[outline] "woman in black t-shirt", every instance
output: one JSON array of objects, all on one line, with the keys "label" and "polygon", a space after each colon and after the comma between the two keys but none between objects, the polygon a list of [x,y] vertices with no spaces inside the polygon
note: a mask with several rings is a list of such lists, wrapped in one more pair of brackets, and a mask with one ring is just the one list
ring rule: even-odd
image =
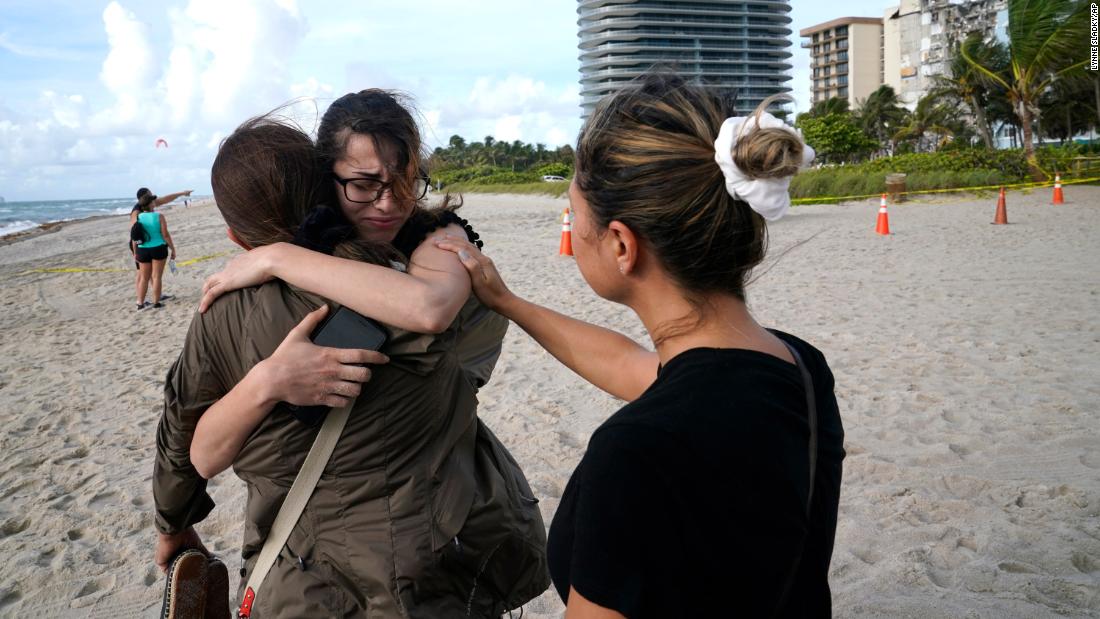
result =
[{"label": "woman in black t-shirt", "polygon": [[745,304],[744,281],[766,252],[766,220],[776,220],[789,208],[789,178],[814,157],[797,132],[765,112],[769,99],[749,117],[732,117],[732,103],[712,90],[690,85],[672,74],[652,73],[601,102],[582,130],[576,152],[576,173],[568,195],[575,214],[573,247],[582,276],[599,296],[631,307],[649,331],[656,353],[620,334],[567,317],[517,297],[503,283],[491,261],[463,239],[443,239],[437,244],[460,255],[481,300],[522,327],[552,354],[591,383],[629,403],[598,428],[566,488],[551,527],[548,545],[552,578],[570,617],[820,617],[832,614],[828,572],[836,526],[843,454],[843,432],[828,365],[820,352],[799,338],[759,326]]}]

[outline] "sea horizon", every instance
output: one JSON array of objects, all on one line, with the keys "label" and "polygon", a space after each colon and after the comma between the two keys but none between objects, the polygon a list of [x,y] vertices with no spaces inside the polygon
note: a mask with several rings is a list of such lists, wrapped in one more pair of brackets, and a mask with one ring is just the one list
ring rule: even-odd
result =
[{"label": "sea horizon", "polygon": [[[0,237],[6,236],[35,228],[44,224],[85,219],[92,217],[128,214],[136,202],[133,197],[121,197],[117,198],[92,198],[26,201],[0,201]],[[192,201],[198,197],[191,197]]]}]

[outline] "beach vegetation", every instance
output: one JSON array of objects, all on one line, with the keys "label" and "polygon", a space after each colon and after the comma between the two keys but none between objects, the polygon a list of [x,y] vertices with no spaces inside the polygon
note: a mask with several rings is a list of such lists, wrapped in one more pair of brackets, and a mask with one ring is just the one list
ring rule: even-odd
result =
[{"label": "beach vegetation", "polygon": [[456,134],[450,138],[446,147],[436,147],[429,160],[433,186],[451,191],[480,191],[482,187],[492,192],[505,192],[505,187],[516,193],[541,193],[555,195],[562,193],[541,180],[543,176],[560,176],[567,179],[573,176],[573,149],[569,144],[550,149],[542,143],[530,144],[518,140],[510,142],[496,140],[493,136],[486,136],[481,141],[469,142]]},{"label": "beach vegetation", "polygon": [[1002,90],[1019,122],[1023,139],[1023,146],[1033,179],[1040,180],[1048,176],[1038,161],[1033,143],[1034,125],[1042,116],[1041,100],[1047,90],[1062,82],[1072,83],[1086,78],[1087,54],[1080,53],[1089,33],[1088,3],[1081,0],[1008,0],[1007,47],[1007,68],[980,54],[976,48],[964,44],[959,49],[960,56],[990,84]]},{"label": "beach vegetation", "polygon": [[[942,149],[927,153],[906,153],[878,158],[860,163],[828,165],[802,171],[792,179],[790,190],[792,198],[818,198],[873,195],[885,192],[885,176],[892,173],[906,173],[906,188],[911,192],[1020,183],[1031,181],[1031,170],[1025,149],[990,150],[981,146]],[[1075,169],[1075,158],[1100,154],[1100,144],[1085,144],[1070,142],[1063,145],[1051,145],[1035,148],[1035,158],[1044,169],[1059,171],[1064,174]]]},{"label": "beach vegetation", "polygon": [[907,111],[900,103],[896,93],[892,87],[884,84],[874,91],[865,99],[860,101],[856,115],[856,122],[864,132],[879,144],[878,155],[893,155],[896,145],[893,137],[904,124]]},{"label": "beach vegetation", "polygon": [[826,163],[846,161],[864,158],[878,147],[878,142],[869,136],[860,128],[851,114],[834,111],[822,115],[806,114],[799,117],[794,126],[801,130],[804,139],[815,149],[818,160]]},{"label": "beach vegetation", "polygon": [[517,183],[482,184],[456,183],[445,187],[446,191],[457,193],[513,194],[544,195],[555,197],[561,197],[567,194],[569,183],[559,182],[544,182],[540,180],[535,182]]},{"label": "beach vegetation", "polygon": [[965,47],[969,55],[999,74],[1003,74],[1008,65],[1009,59],[1007,48],[996,40],[987,42],[976,31],[961,43],[953,47],[947,73],[933,78],[935,86],[931,96],[947,104],[962,107],[968,112],[974,128],[984,146],[990,149],[994,148],[992,121],[988,109],[992,99],[1001,94],[996,86],[989,81],[977,68],[962,55],[961,48]]}]

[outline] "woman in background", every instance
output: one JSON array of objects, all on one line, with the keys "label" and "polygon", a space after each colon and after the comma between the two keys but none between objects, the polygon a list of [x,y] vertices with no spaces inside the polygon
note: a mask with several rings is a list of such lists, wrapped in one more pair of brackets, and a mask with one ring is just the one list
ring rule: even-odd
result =
[{"label": "woman in background", "polygon": [[164,215],[153,211],[158,201],[155,195],[148,193],[139,199],[132,229],[142,234],[140,239],[132,239],[135,260],[138,264],[138,272],[136,284],[137,302],[137,310],[145,309],[145,301],[150,283],[152,284],[153,308],[162,308],[161,298],[163,274],[167,259],[175,260],[176,250]]},{"label": "woman in background", "polygon": [[[146,196],[152,197],[154,207],[167,204],[182,196],[190,196],[193,190],[187,190],[170,194],[163,197],[158,197],[145,187],[137,189],[136,196],[137,201],[131,209],[129,221],[130,229],[132,235],[137,218],[142,209],[142,203],[147,200]],[[129,252],[135,258],[134,265],[136,270],[135,281],[136,288],[141,278],[140,269],[140,263],[136,259],[136,245],[131,238],[127,243]],[[162,292],[160,299],[163,301],[171,299],[172,295],[166,294]],[[142,305],[148,306],[147,302]]]}]

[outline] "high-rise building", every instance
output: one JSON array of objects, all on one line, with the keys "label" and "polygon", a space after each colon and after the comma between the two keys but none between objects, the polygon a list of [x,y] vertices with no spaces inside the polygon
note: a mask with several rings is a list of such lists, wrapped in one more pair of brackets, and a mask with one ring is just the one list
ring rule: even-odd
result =
[{"label": "high-rise building", "polygon": [[917,103],[934,85],[934,77],[948,73],[953,46],[961,42],[972,32],[980,33],[985,40],[998,39],[1004,40],[1007,21],[1007,0],[901,0],[899,5],[888,8],[884,15],[884,82],[893,87],[900,101],[910,109],[914,109]]},{"label": "high-rise building", "polygon": [[850,107],[855,110],[858,100],[863,100],[883,83],[883,27],[881,18],[855,17],[843,17],[803,29],[799,33],[805,39],[801,47],[810,49],[812,77],[812,103],[835,97],[848,100]]},{"label": "high-rise building", "polygon": [[582,110],[584,118],[590,114],[598,100],[657,63],[665,63],[693,82],[736,90],[739,111],[748,112],[770,95],[789,92],[790,50],[790,2],[765,0],[712,1],[690,0],[578,0]]}]

